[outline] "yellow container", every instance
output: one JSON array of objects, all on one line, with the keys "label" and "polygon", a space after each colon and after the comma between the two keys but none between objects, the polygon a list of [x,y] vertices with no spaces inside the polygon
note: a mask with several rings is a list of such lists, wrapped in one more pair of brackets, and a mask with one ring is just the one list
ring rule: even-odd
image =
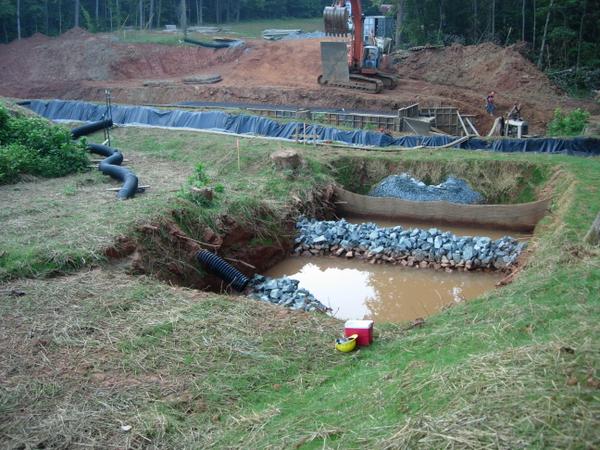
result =
[{"label": "yellow container", "polygon": [[338,351],[343,352],[349,352],[353,351],[356,347],[356,339],[358,338],[358,334],[354,334],[346,338],[336,339],[336,343],[335,347]]}]

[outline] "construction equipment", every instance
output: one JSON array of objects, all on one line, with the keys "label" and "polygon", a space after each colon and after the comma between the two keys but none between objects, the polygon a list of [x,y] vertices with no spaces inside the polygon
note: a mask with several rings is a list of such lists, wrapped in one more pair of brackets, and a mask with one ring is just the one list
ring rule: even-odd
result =
[{"label": "construction equipment", "polygon": [[378,93],[384,89],[394,89],[398,82],[394,75],[382,72],[387,63],[381,49],[376,45],[366,45],[363,37],[364,21],[360,0],[349,0],[349,8],[343,0],[339,0],[338,5],[326,7],[323,12],[325,33],[329,36],[351,36],[349,52],[346,42],[321,42],[321,56],[323,73],[318,78],[319,84],[331,86],[362,90],[374,93]]}]

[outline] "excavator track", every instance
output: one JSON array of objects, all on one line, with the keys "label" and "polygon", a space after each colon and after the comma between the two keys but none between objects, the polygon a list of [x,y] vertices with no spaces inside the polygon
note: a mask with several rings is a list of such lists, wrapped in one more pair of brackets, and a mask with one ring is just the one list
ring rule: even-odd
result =
[{"label": "excavator track", "polygon": [[384,73],[380,71],[378,71],[376,75],[377,79],[381,80],[383,84],[385,89],[389,89],[391,90],[395,89],[398,83],[398,78],[393,75]]},{"label": "excavator track", "polygon": [[384,87],[384,84],[381,80],[354,74],[350,74],[350,81],[346,82],[340,81],[330,81],[324,80],[323,75],[319,75],[317,82],[321,85],[326,86],[339,87],[348,89],[359,90],[372,93],[381,93]]}]

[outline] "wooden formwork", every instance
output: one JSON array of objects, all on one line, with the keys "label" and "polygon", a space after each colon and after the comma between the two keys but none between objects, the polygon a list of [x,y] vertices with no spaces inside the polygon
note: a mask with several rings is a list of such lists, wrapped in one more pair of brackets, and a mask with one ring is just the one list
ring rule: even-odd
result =
[{"label": "wooden formwork", "polygon": [[419,105],[420,104],[416,103],[411,105],[398,109],[398,127],[397,131],[414,132],[414,131],[411,127],[407,125],[405,119],[419,118],[420,114]]},{"label": "wooden formwork", "polygon": [[457,107],[444,107],[440,106],[438,107],[424,107],[420,108],[420,115],[425,116],[435,117],[435,127],[449,134],[456,136],[463,136],[464,132],[458,116],[459,113]]},{"label": "wooden formwork", "polygon": [[256,108],[246,108],[246,110],[254,114],[270,117],[277,118],[296,118],[297,111],[295,110],[268,109]]},{"label": "wooden formwork", "polygon": [[435,118],[434,126],[450,135],[461,136],[465,135],[465,128],[461,123],[458,108],[447,106],[422,107],[417,103],[398,109],[397,115],[320,111],[279,109],[271,108],[247,108],[248,111],[254,114],[275,118],[311,120],[336,126],[343,126],[352,128],[371,129],[381,129],[393,131],[407,131],[404,126],[404,118],[416,118],[426,116]]},{"label": "wooden formwork", "polygon": [[400,122],[397,116],[393,115],[335,112],[300,110],[283,110],[271,108],[247,108],[248,111],[254,114],[275,118],[297,119],[317,121],[337,126],[344,126],[353,128],[372,129],[384,129],[394,131],[400,131]]},{"label": "wooden formwork", "polygon": [[348,113],[326,112],[323,113],[313,112],[313,118],[322,117],[326,123],[338,126],[344,126],[353,128],[374,129],[383,129],[395,131],[399,131],[398,121],[396,116],[392,115],[382,115],[368,114]]},{"label": "wooden formwork", "polygon": [[417,118],[420,114],[419,105],[420,104],[417,103],[401,108],[398,111],[398,117],[401,118],[407,117],[412,118]]}]

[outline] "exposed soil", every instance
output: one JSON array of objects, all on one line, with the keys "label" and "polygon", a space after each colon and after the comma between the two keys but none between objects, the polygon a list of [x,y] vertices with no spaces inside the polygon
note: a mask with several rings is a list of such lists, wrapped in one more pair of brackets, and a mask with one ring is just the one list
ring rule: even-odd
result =
[{"label": "exposed soil", "polygon": [[[515,101],[524,104],[523,112],[534,131],[542,131],[556,107],[570,108],[584,104],[568,98],[558,91],[543,74],[512,47],[504,48],[491,44],[464,47],[456,45],[443,49],[423,51],[411,54],[397,66],[401,81],[395,90],[376,95],[321,87],[315,81],[321,70],[319,39],[271,42],[256,40],[248,41],[246,48],[216,50],[197,47],[118,43],[112,35],[92,34],[80,29],[73,29],[57,38],[50,38],[37,34],[27,39],[0,46],[0,95],[22,98],[102,99],[104,88],[111,88],[116,102],[139,103],[168,103],[182,101],[200,100],[320,106],[389,111],[418,101],[423,105],[455,105],[464,113],[476,114],[481,132],[489,130],[491,119],[483,113],[485,95],[490,89],[497,92],[498,113],[507,112]],[[224,81],[214,85],[194,86],[184,85],[183,78],[192,75],[204,75],[219,73]],[[144,86],[150,80],[159,80],[168,82]],[[592,110],[600,106],[589,103],[584,106]]]},{"label": "exposed soil", "polygon": [[201,249],[214,252],[247,276],[266,271],[289,255],[293,246],[293,238],[295,234],[295,218],[302,213],[321,218],[333,218],[334,211],[333,200],[334,190],[332,185],[320,190],[315,190],[310,198],[305,201],[292,204],[282,221],[279,235],[274,239],[263,239],[264,231],[252,225],[239,222],[236,218],[225,215],[218,216],[214,229],[197,225],[187,230],[182,229],[177,223],[190,223],[185,216],[189,213],[184,209],[172,210],[172,217],[141,225],[133,236],[117,238],[113,244],[105,249],[105,255],[110,258],[119,260],[129,256],[128,266],[132,272],[150,274],[173,284],[218,292],[228,290],[228,286],[217,276],[199,269],[195,256]]},{"label": "exposed soil", "polygon": [[399,73],[408,78],[428,81],[436,84],[454,86],[474,90],[485,94],[494,89],[500,97],[505,95],[520,96],[523,100],[532,99],[542,100],[555,98],[562,95],[560,89],[556,86],[528,60],[522,56],[514,45],[509,47],[501,47],[492,43],[485,43],[480,45],[463,46],[457,44],[441,49],[432,49],[424,51],[410,53],[408,58],[404,59],[399,68]]}]

